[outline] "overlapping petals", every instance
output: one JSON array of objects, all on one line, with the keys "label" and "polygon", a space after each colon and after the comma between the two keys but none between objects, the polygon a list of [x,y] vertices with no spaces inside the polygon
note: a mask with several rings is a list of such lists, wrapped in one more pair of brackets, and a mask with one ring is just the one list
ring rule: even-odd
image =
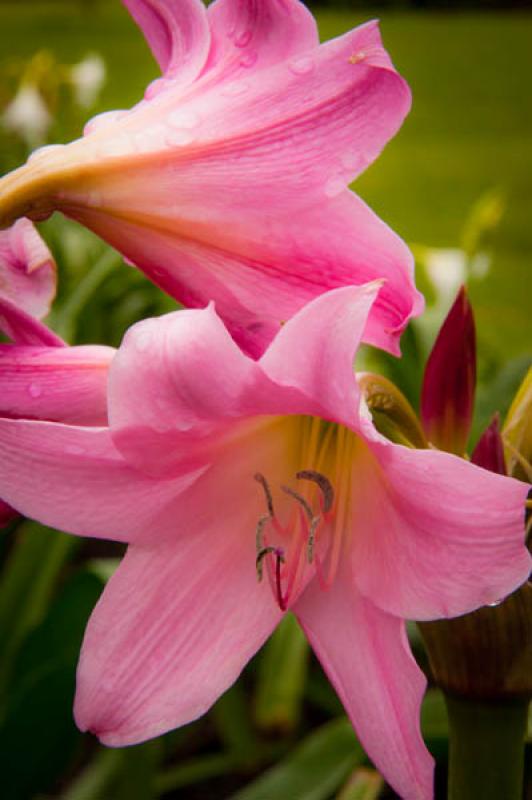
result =
[{"label": "overlapping petals", "polygon": [[[426,619],[461,613],[507,594],[527,578],[531,559],[524,545],[523,508],[528,486],[488,472],[443,452],[410,450],[383,440],[374,430],[362,403],[352,364],[380,285],[337,289],[318,298],[287,322],[259,362],[241,353],[213,308],[178,312],[133,326],[109,368],[108,428],[19,419],[0,419],[0,493],[20,511],[77,534],[114,538],[131,543],[126,559],[110,582],[89,625],[80,662],[76,714],[79,726],[95,731],[106,743],[121,745],[139,741],[198,717],[233,680],[282,615],[283,588],[256,580],[256,525],[265,512],[265,499],[253,477],[258,473],[269,479],[278,520],[289,519],[291,498],[279,489],[308,465],[309,442],[297,432],[314,419],[323,442],[350,441],[349,460],[338,462],[352,477],[349,485],[337,484],[330,543],[334,558],[317,543],[315,559],[333,564],[328,592],[312,566],[302,569],[297,543],[285,552],[295,565],[293,590],[286,603],[300,620],[369,753],[387,779],[404,798],[431,798],[431,762],[420,737],[418,715],[424,680],[408,650],[403,620],[407,616]],[[334,454],[320,456],[325,472],[336,463]]]},{"label": "overlapping petals", "polygon": [[212,299],[231,333],[250,355],[259,357],[285,321],[311,299],[332,288],[386,278],[365,330],[365,340],[392,352],[399,352],[399,336],[410,318],[421,311],[422,301],[414,286],[411,256],[402,241],[346,188],[372,161],[399,127],[410,106],[409,88],[393,67],[381,42],[376,23],[369,23],[319,46],[314,19],[299,0],[218,0],[206,9],[200,1],[127,0],[126,4],[141,27],[165,74],[146,91],[145,99],[129,112],[110,113],[89,123],[83,140],[36,155],[26,166],[4,180],[0,222],[21,213],[41,216],[57,208],[96,231],[169,293],[189,307],[203,307]]}]

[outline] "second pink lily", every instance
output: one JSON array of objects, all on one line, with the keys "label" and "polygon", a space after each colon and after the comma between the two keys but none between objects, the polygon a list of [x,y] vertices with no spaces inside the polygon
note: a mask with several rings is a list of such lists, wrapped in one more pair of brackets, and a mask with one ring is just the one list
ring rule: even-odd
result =
[{"label": "second pink lily", "polygon": [[206,9],[200,0],[123,0],[146,35],[164,75],[147,89],[144,100],[128,112],[112,112],[90,122],[84,139],[35,154],[25,166],[0,181],[0,225],[9,225],[19,214],[39,219],[58,209],[94,230],[145,272],[151,280],[189,307],[201,307],[212,299],[235,339],[253,356],[260,355],[284,322],[309,300],[330,288],[381,278],[387,279],[371,312],[364,335],[364,340],[397,354],[399,338],[410,317],[422,311],[422,301],[414,286],[412,260],[404,244],[347,186],[371,163],[399,128],[411,105],[408,85],[394,69],[382,45],[376,23],[369,23],[320,46],[314,18],[299,0],[217,0]]}]

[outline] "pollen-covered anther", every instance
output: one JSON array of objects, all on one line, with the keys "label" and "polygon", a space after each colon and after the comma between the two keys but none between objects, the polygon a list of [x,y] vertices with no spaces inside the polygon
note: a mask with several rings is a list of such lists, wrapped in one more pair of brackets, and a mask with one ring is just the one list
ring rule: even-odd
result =
[{"label": "pollen-covered anther", "polygon": [[317,484],[322,494],[322,511],[326,514],[331,510],[334,502],[334,490],[332,485],[328,478],[321,473],[314,470],[301,470],[296,473],[296,478],[300,480],[309,480]]}]

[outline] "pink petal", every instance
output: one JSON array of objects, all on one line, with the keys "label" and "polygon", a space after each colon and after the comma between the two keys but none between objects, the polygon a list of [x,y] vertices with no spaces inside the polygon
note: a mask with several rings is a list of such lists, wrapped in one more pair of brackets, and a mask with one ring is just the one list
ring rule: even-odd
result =
[{"label": "pink petal", "polygon": [[38,320],[8,300],[4,299],[0,296],[0,331],[13,341],[21,345],[30,345],[50,347],[62,347],[65,343],[57,335]]},{"label": "pink petal", "polygon": [[209,6],[208,15],[212,38],[212,45],[207,68],[208,73],[214,71],[217,81],[233,79],[240,74],[265,68],[311,48],[315,48],[319,43],[316,23],[311,13],[297,0],[217,0]]},{"label": "pink petal", "polygon": [[4,416],[52,420],[83,425],[104,425],[107,421],[107,378],[108,368],[115,351],[111,348],[95,346],[65,347],[34,347],[7,345],[0,345],[0,415]]},{"label": "pink petal", "polygon": [[370,601],[358,595],[347,576],[338,576],[329,592],[322,592],[314,581],[293,609],[332,684],[335,688],[369,757],[403,800],[433,800],[433,762],[425,747],[420,733],[419,718],[421,703],[426,682],[409,649],[403,621],[380,610]]},{"label": "pink petal", "polygon": [[440,449],[464,455],[466,448],[472,421],[476,380],[476,338],[473,312],[464,287],[462,287],[440,330],[426,365],[424,375],[421,399],[421,417],[426,435],[430,442]]},{"label": "pink petal", "polygon": [[397,445],[375,442],[370,445],[377,460],[370,453],[354,474],[352,487],[353,561],[356,583],[361,592],[387,612],[411,619],[423,620],[461,615],[486,604],[499,601],[527,580],[532,560],[524,544],[524,505],[528,489],[527,484],[486,471],[450,454],[429,450],[413,450]]},{"label": "pink petal", "polygon": [[[240,224],[231,224],[230,213],[219,224],[199,227],[191,221],[186,228],[177,223],[172,231],[155,231],[123,221],[118,224],[105,220],[98,212],[84,213],[84,222],[97,231],[105,223],[107,239],[141,267],[154,282],[189,306],[203,306],[213,296],[218,311],[241,346],[253,355],[260,355],[279,330],[281,325],[311,299],[336,286],[359,284],[382,277],[385,283],[373,308],[364,336],[365,341],[397,353],[400,334],[410,318],[422,311],[422,300],[414,285],[412,259],[404,244],[353,194],[346,192],[339,197],[293,215],[269,218],[266,210],[261,219],[251,217],[245,210],[239,211]],[[179,252],[179,271],[159,266],[173,263]],[[224,193],[221,186],[212,188],[213,197]]]},{"label": "pink petal", "polygon": [[217,509],[212,499],[206,494],[202,507],[197,506],[196,521],[179,540],[154,547],[132,546],[118,570],[111,579],[88,624],[79,665],[75,715],[79,728],[92,730],[106,745],[121,746],[151,738],[200,717],[236,679],[242,669],[282,617],[267,586],[257,582],[255,567],[254,518],[245,502],[235,503],[231,496]]},{"label": "pink petal", "polygon": [[40,319],[48,313],[56,291],[56,268],[52,255],[31,222],[26,219],[20,219],[10,228],[0,232],[0,300],[7,300],[26,313]]},{"label": "pink petal", "polygon": [[154,480],[127,465],[113,445],[107,429],[73,427],[50,422],[0,419],[0,497],[19,512],[43,523],[78,535],[123,541],[172,535],[179,513],[179,494],[198,477],[193,475],[171,480]]},{"label": "pink petal", "polygon": [[360,287],[346,287],[328,292],[315,299],[300,311],[284,326],[259,362],[263,370],[273,383],[295,389],[311,400],[314,405],[314,414],[356,427],[358,423],[357,410],[360,404],[360,394],[354,373],[354,359],[365,329],[370,310],[380,288],[380,283],[376,281]]},{"label": "pink petal", "polygon": [[192,82],[202,69],[208,54],[210,43],[210,38],[206,12],[202,0],[122,0],[141,29],[154,55],[166,77],[177,77],[179,84],[184,85]]}]

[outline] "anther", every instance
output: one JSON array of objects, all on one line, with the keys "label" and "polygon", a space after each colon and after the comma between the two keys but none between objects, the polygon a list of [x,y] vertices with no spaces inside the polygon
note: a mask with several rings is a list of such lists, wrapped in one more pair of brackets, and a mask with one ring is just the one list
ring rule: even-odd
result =
[{"label": "anther", "polygon": [[281,548],[270,546],[261,549],[258,553],[256,559],[256,564],[257,574],[259,582],[262,580],[263,574],[263,561],[266,556],[271,553],[275,555],[278,563],[284,563],[284,552]]},{"label": "anther", "polygon": [[314,548],[315,538],[318,526],[321,521],[321,517],[316,516],[312,519],[309,530],[309,535],[307,543],[307,560],[309,564],[312,564],[314,556]]},{"label": "anther", "polygon": [[[259,554],[263,551],[264,547],[264,531],[266,524],[270,521],[271,517],[268,515],[263,515],[258,521],[256,531],[256,543],[257,559]],[[259,583],[262,579],[262,562],[257,562],[257,572]]]},{"label": "anther", "polygon": [[270,517],[273,517],[274,515],[273,501],[271,491],[265,477],[260,473],[255,473],[254,478],[257,482],[261,484],[265,495],[267,506]]},{"label": "anther", "polygon": [[302,470],[296,473],[296,478],[313,481],[317,484],[322,493],[323,499],[323,512],[326,513],[331,510],[334,500],[334,490],[332,484],[326,476],[314,470]]},{"label": "anther", "polygon": [[310,522],[312,522],[314,516],[312,510],[310,506],[303,496],[295,490],[290,487],[281,484],[281,489],[287,494],[296,500],[302,507]]}]

